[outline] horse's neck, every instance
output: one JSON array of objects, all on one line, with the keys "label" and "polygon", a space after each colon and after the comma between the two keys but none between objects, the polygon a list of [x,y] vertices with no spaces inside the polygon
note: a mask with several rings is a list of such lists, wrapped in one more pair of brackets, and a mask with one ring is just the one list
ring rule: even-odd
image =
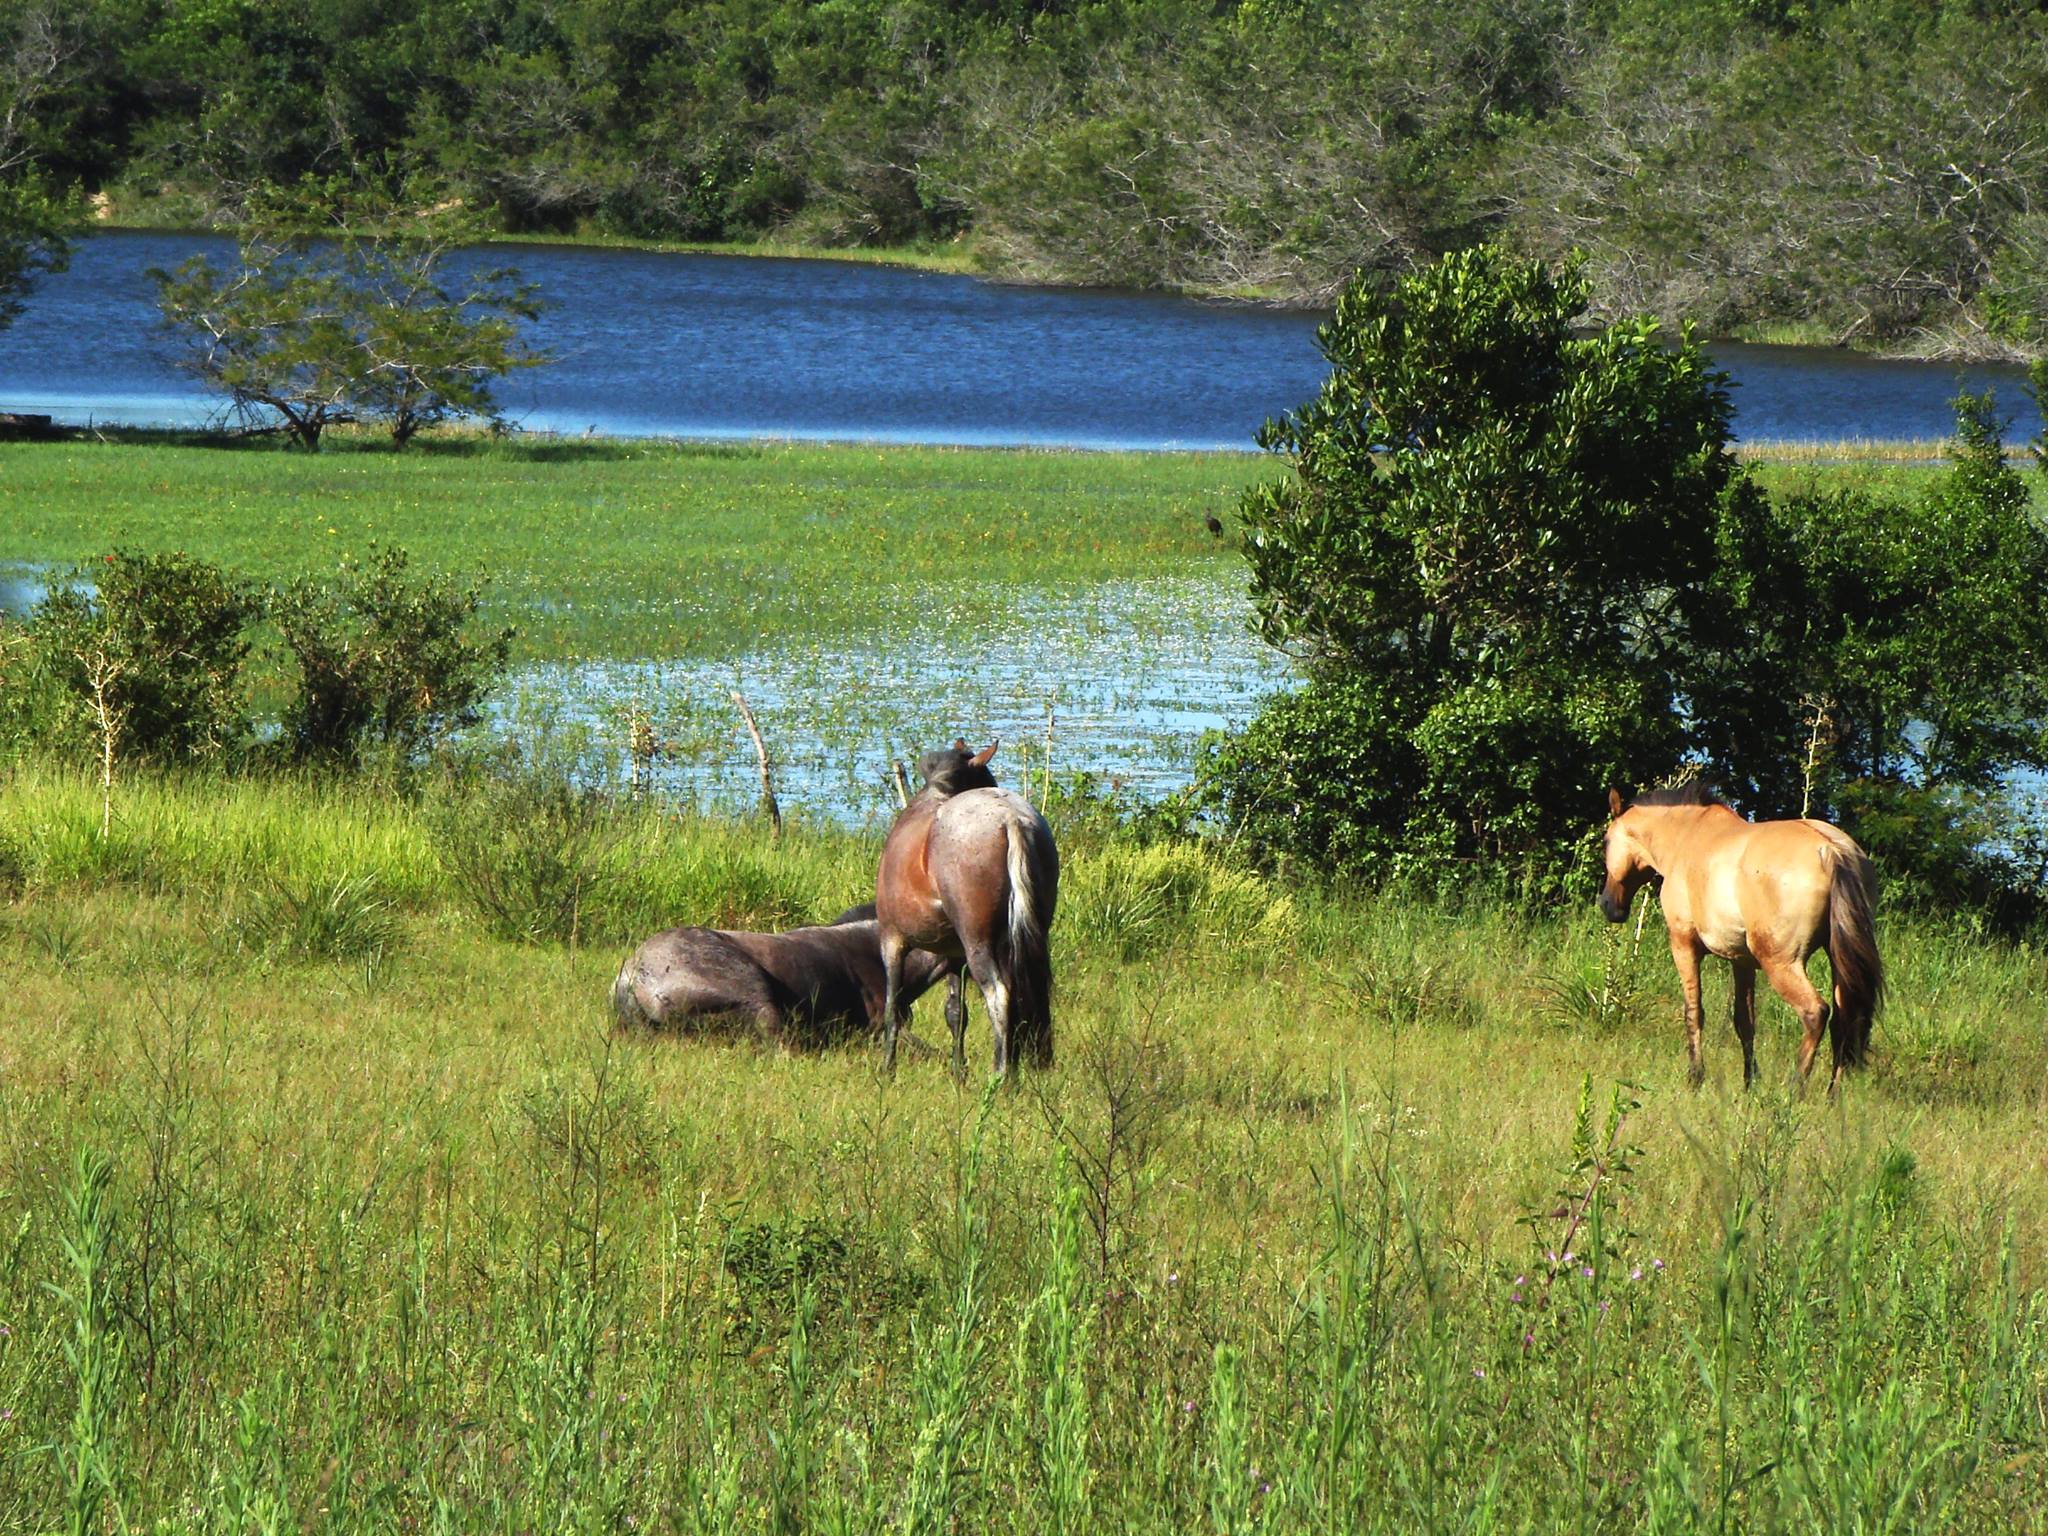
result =
[{"label": "horse's neck", "polygon": [[1723,837],[1750,825],[1739,815],[1725,805],[1662,807],[1657,815],[1645,818],[1644,826],[1638,835],[1653,868],[1661,874],[1669,874],[1671,864],[1689,852],[1700,852]]}]

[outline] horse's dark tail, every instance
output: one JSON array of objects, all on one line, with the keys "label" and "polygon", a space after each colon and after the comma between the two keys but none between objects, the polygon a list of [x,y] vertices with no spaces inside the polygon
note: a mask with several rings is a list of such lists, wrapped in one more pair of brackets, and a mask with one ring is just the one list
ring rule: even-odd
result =
[{"label": "horse's dark tail", "polygon": [[1051,1067],[1054,1058],[1051,1007],[1052,978],[1049,945],[1049,928],[1055,904],[1058,868],[1056,850],[1035,817],[1010,816],[1006,824],[1009,906],[1005,937],[1004,969],[1011,1014],[1009,1037],[1012,1059],[1038,1067]]},{"label": "horse's dark tail", "polygon": [[1830,867],[1829,922],[1827,948],[1833,975],[1835,1004],[1829,1023],[1835,1067],[1858,1067],[1864,1060],[1884,986],[1884,966],[1877,948],[1872,915],[1875,879],[1870,861],[1861,849],[1844,837],[1841,844],[1830,843],[1825,854]]}]

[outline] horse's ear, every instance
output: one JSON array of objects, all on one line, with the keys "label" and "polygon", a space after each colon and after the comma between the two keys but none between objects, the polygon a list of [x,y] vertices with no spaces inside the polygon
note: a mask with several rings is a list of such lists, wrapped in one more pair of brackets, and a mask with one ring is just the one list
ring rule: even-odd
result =
[{"label": "horse's ear", "polygon": [[964,739],[956,737],[953,749],[963,753],[967,751],[967,744]]},{"label": "horse's ear", "polygon": [[999,745],[1000,737],[993,740],[988,746],[970,759],[972,766],[977,767],[985,767],[995,754]]},{"label": "horse's ear", "polygon": [[1608,799],[1610,819],[1619,817],[1624,811],[1624,803],[1620,792],[1610,787]]}]

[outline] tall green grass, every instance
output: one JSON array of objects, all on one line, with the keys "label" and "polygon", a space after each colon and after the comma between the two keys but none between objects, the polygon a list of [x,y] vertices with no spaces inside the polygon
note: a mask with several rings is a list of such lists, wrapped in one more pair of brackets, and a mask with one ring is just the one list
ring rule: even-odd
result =
[{"label": "tall green grass", "polygon": [[[2048,1058],[2048,960],[1948,923],[1888,914],[1880,931],[1896,988],[1869,1067],[1836,1103],[1787,1091],[1796,1025],[1774,1002],[1761,1023],[1762,1086],[1745,1096],[1730,1031],[1710,1035],[1708,1088],[1685,1091],[1674,985],[1653,945],[1640,1007],[1575,1017],[1551,978],[1605,966],[1610,938],[1591,912],[1527,918],[1484,901],[1292,888],[1183,850],[1141,850],[1069,829],[1056,948],[1059,1067],[999,1092],[962,1091],[933,1056],[884,1081],[869,1047],[777,1056],[741,1039],[613,1035],[604,996],[624,943],[669,921],[781,922],[830,914],[863,890],[876,847],[853,833],[607,811],[583,851],[607,879],[574,943],[509,941],[449,862],[446,819],[477,803],[452,790],[390,800],[326,784],[136,779],[118,787],[114,833],[99,851],[96,789],[85,777],[31,766],[0,780],[0,828],[12,870],[0,922],[0,1418],[0,1529],[245,1530],[2041,1531],[2048,1456],[2048,1175],[2039,1152]],[[385,903],[376,945],[253,939],[253,915],[357,888]],[[913,1027],[937,1039],[936,999]]]}]

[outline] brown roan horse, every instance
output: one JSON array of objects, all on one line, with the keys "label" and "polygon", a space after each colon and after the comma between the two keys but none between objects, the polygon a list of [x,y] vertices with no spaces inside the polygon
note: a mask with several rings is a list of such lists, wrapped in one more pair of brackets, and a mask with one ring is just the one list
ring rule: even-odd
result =
[{"label": "brown roan horse", "polygon": [[[993,1071],[1002,1076],[1014,1060],[1047,1067],[1053,1056],[1048,935],[1057,897],[1058,858],[1050,830],[1038,812],[1016,793],[997,787],[988,766],[997,744],[971,755],[962,740],[950,747],[924,754],[918,766],[926,784],[899,815],[886,840],[877,874],[876,905],[886,982],[884,1015],[885,1065],[893,1071],[906,954],[914,950],[963,959],[981,991],[993,1032]],[[964,1071],[964,1010],[949,1009],[955,1069]]]},{"label": "brown roan horse", "polygon": [[[1824,1029],[1830,1034],[1833,1058],[1830,1093],[1863,1058],[1884,982],[1871,919],[1875,880],[1868,857],[1849,836],[1829,823],[1812,819],[1748,822],[1695,781],[1677,789],[1651,791],[1626,807],[1612,790],[1605,848],[1606,879],[1598,903],[1609,922],[1625,921],[1637,890],[1653,876],[1662,876],[1662,905],[1683,994],[1690,1081],[1697,1088],[1703,1077],[1699,961],[1708,953],[1730,960],[1733,968],[1733,1024],[1743,1048],[1745,1086],[1754,1080],[1755,978],[1759,967],[1805,1028],[1798,1062],[1802,1084],[1810,1074]],[[1824,946],[1830,959],[1834,999],[1830,1010],[1804,969],[1810,953]]]}]

